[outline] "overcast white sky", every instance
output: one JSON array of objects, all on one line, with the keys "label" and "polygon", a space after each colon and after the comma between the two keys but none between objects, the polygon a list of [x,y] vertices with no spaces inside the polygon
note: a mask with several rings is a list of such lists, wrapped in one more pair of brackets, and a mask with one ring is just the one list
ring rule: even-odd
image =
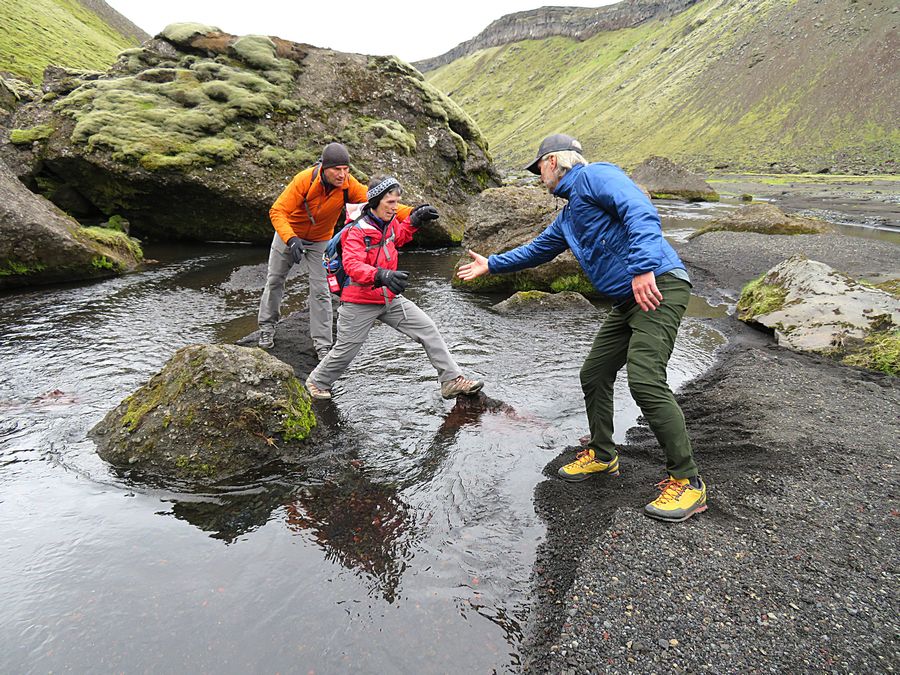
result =
[{"label": "overcast white sky", "polygon": [[294,0],[288,2],[273,0],[245,0],[241,2],[226,0],[106,0],[107,3],[151,35],[155,35],[171,22],[195,22],[207,24],[236,35],[254,34],[273,35],[286,39],[341,51],[378,55],[394,54],[409,62],[440,55],[463,41],[473,38],[491,22],[506,14],[547,5],[596,7],[613,4],[614,0],[541,2],[537,0],[452,0],[438,3],[405,0],[375,1]]}]

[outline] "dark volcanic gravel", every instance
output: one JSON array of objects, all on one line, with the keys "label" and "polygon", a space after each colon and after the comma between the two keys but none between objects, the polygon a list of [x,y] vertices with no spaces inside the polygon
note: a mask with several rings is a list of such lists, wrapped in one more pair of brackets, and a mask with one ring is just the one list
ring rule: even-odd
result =
[{"label": "dark volcanic gravel", "polygon": [[[771,337],[730,318],[719,323],[731,339],[713,370],[684,388],[679,395],[701,470],[709,486],[710,509],[682,524],[661,524],[642,515],[642,506],[655,497],[654,483],[663,478],[663,456],[648,428],[637,426],[621,449],[622,476],[569,484],[554,478],[557,468],[574,457],[574,445],[550,464],[535,496],[536,508],[549,527],[534,569],[535,601],[522,661],[527,672],[598,673],[704,672],[727,673],[885,673],[900,670],[900,600],[898,596],[898,450],[900,434],[900,380],[775,347]],[[900,247],[877,241],[818,235],[796,237],[711,233],[680,247],[701,294],[736,296],[741,285],[796,251],[854,274],[900,272]]]}]

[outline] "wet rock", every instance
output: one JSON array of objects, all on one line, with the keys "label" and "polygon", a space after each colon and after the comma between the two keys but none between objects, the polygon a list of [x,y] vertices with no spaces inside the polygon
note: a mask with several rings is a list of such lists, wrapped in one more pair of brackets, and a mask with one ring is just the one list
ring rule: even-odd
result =
[{"label": "wet rock", "polygon": [[124,233],[102,228],[81,226],[45,199],[30,192],[0,160],[0,289],[14,288],[33,285],[107,277],[136,269],[144,257],[139,244]]},{"label": "wet rock", "polygon": [[291,367],[257,348],[247,348],[234,345],[193,345],[179,349],[162,370],[145,385],[123,401],[91,430],[100,457],[118,467],[134,469],[143,475],[180,478],[207,483],[234,476],[276,460],[297,462],[311,454],[310,438],[317,424],[308,395]]},{"label": "wet rock", "polygon": [[[468,213],[468,224],[463,242],[464,246],[483,255],[505,252],[530,241],[553,221],[562,203],[539,187],[507,186],[485,190],[472,201]],[[520,290],[563,291],[575,291],[589,297],[597,297],[597,293],[570,251],[566,251],[553,260],[538,267],[510,274],[485,275],[468,283],[453,275],[452,286],[465,290],[509,293]],[[459,262],[464,263],[471,259],[467,256]]]},{"label": "wet rock", "polygon": [[719,196],[712,187],[701,178],[666,158],[657,156],[651,156],[635,168],[631,174],[631,178],[650,194],[651,198],[662,199],[680,199],[688,201],[719,201]]},{"label": "wet rock", "polygon": [[752,232],[764,234],[780,234],[784,235],[817,234],[830,232],[833,228],[825,221],[814,218],[788,215],[774,205],[761,203],[753,203],[742,207],[723,218],[718,219],[692,233],[689,240],[710,232],[719,231]]},{"label": "wet rock", "polygon": [[109,72],[95,73],[49,68],[43,98],[18,106],[9,123],[10,130],[44,129],[39,148],[24,143],[0,144],[0,152],[19,176],[36,185],[61,182],[84,197],[98,216],[122,215],[129,220],[136,235],[164,238],[266,242],[273,236],[267,210],[294,174],[312,164],[327,141],[342,141],[350,148],[353,174],[364,182],[371,173],[390,171],[403,183],[406,203],[431,202],[442,212],[439,225],[418,237],[418,245],[459,244],[464,229],[466,205],[473,194],[499,182],[484,139],[474,122],[450,99],[427,82],[417,70],[395,58],[342,53],[264,36],[235,36],[198,24],[174,24],[140,47],[124,51]]},{"label": "wet rock", "polygon": [[793,256],[745,287],[738,304],[738,318],[773,329],[777,343],[795,350],[841,357],[845,362],[900,374],[900,300],[884,291],[861,283],[847,275],[836,271],[824,263],[808,260],[801,256]]},{"label": "wet rock", "polygon": [[596,312],[596,308],[582,294],[571,291],[565,291],[558,293],[548,293],[540,291],[520,291],[506,300],[494,305],[492,309],[502,314],[517,313],[525,313],[567,310],[577,310],[583,312]]}]

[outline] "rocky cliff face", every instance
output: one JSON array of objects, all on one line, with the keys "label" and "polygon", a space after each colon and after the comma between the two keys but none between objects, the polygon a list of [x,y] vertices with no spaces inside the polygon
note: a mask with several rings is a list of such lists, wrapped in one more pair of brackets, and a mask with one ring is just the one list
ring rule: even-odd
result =
[{"label": "rocky cliff face", "polygon": [[136,236],[158,239],[269,241],[273,233],[267,211],[293,175],[314,163],[326,142],[339,141],[349,146],[353,174],[363,182],[376,173],[392,173],[403,183],[405,203],[432,202],[441,212],[444,231],[424,244],[447,244],[461,241],[466,207],[471,195],[497,182],[485,141],[471,119],[454,102],[424,80],[419,72],[397,59],[336,52],[262,36],[235,36],[198,24],[174,24],[141,47],[124,51],[115,65],[103,74],[47,68],[42,96],[17,108],[8,123],[9,136],[0,140],[0,154],[23,182],[78,218],[127,217]]},{"label": "rocky cliff face", "polygon": [[637,25],[651,18],[668,16],[677,13],[694,4],[698,0],[625,0],[616,4],[597,8],[565,7],[547,7],[505,15],[492,23],[474,38],[437,57],[413,63],[422,72],[433,70],[481,49],[529,39],[541,39],[557,36],[585,40],[602,31],[616,30]]}]

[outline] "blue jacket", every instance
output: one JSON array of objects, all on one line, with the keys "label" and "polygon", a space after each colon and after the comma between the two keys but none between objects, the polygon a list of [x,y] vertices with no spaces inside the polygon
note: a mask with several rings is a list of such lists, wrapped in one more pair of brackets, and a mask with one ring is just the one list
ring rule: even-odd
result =
[{"label": "blue jacket", "polygon": [[576,165],[565,174],[553,192],[569,201],[553,222],[531,242],[504,253],[490,256],[488,260],[490,273],[509,273],[548,262],[569,248],[597,290],[617,302],[633,298],[632,277],[653,270],[657,276],[684,265],[670,244],[664,239],[657,210],[631,179],[617,166],[607,163],[594,163],[589,165]]}]

